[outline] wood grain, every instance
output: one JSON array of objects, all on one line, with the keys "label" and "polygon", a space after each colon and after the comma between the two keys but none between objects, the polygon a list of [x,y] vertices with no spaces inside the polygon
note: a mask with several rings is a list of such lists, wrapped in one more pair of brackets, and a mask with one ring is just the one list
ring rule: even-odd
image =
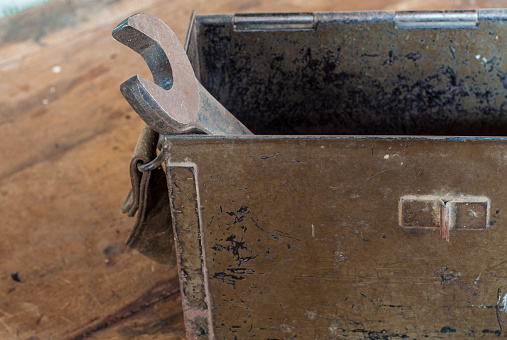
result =
[{"label": "wood grain", "polygon": [[56,0],[0,21],[0,136],[3,160],[0,164],[0,202],[2,221],[0,225],[0,338],[5,339],[179,339],[185,336],[175,269],[170,271],[122,245],[134,221],[120,214],[120,207],[129,186],[128,163],[142,124],[118,91],[119,84],[136,73],[147,76],[150,72],[141,58],[111,38],[111,28],[130,14],[145,12],[156,15],[170,25],[182,41],[192,9],[201,14],[213,13],[364,10],[377,9],[401,10],[431,8],[466,8],[502,6],[502,1],[414,1],[327,1],[284,0],[276,2],[266,0],[170,1],[95,0],[77,1]]}]

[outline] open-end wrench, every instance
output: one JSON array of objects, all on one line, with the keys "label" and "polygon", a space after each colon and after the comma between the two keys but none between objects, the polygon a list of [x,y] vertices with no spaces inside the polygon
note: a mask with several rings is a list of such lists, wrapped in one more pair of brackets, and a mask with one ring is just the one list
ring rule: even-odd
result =
[{"label": "open-end wrench", "polygon": [[202,133],[216,135],[237,135],[252,134],[249,130],[213,97],[199,82],[196,78],[189,60],[179,40],[169,27],[156,17],[149,14],[136,14],[122,21],[112,32],[114,38],[141,55],[150,69],[155,83],[137,75],[121,84],[120,89],[125,98],[143,120],[154,130],[163,135],[169,135],[187,133]]}]

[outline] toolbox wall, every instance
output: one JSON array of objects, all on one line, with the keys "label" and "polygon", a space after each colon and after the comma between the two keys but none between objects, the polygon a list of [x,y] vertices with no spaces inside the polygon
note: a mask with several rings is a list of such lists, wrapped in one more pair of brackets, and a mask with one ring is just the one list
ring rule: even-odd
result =
[{"label": "toolbox wall", "polygon": [[316,13],[315,31],[235,32],[232,15],[198,16],[195,25],[199,59],[193,61],[203,85],[229,110],[256,134],[325,134],[348,135],[378,134],[399,135],[504,135],[507,130],[507,73],[504,60],[506,28],[499,17],[482,18],[476,29],[446,29],[396,30],[392,12],[362,13]]}]

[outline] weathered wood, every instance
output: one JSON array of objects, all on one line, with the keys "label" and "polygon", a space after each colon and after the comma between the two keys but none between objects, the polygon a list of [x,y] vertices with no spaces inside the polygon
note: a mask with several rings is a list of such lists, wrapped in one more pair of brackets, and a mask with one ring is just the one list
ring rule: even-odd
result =
[{"label": "weathered wood", "polygon": [[175,270],[171,271],[122,246],[134,221],[119,214],[120,207],[129,186],[128,165],[142,123],[119,93],[119,84],[136,73],[149,75],[148,69],[140,57],[111,38],[111,30],[119,21],[136,12],[146,12],[159,16],[183,40],[191,10],[201,13],[220,13],[274,11],[321,11],[383,9],[412,9],[424,7],[467,8],[478,6],[502,6],[502,1],[451,1],[444,3],[436,1],[348,1],[334,2],[266,1],[150,1],[138,2],[130,0],[94,1],[54,1],[0,21],[0,94],[0,136],[3,160],[0,166],[0,201],[2,221],[0,228],[0,339],[11,339],[158,338],[184,338],[184,329]]}]

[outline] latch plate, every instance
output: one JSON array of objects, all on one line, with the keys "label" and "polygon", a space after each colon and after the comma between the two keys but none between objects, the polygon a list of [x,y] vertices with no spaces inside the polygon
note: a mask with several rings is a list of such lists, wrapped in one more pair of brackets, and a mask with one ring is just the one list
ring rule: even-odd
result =
[{"label": "latch plate", "polygon": [[399,207],[399,222],[401,227],[407,229],[414,229],[439,228],[442,240],[449,241],[449,232],[452,230],[485,230],[489,225],[489,217],[490,201],[488,197],[482,196],[470,196],[446,197],[429,195],[423,196],[415,196],[410,195],[401,197]]}]

